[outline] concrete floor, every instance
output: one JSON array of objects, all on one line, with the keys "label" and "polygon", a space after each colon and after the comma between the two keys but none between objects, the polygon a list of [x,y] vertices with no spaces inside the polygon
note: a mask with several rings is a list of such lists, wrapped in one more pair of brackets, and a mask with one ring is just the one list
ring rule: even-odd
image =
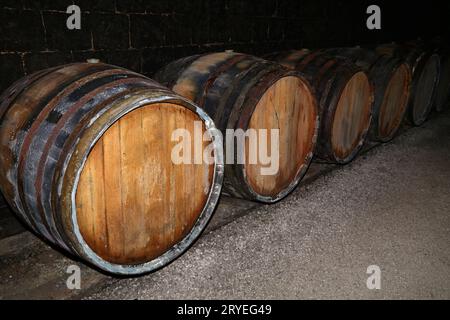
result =
[{"label": "concrete floor", "polygon": [[[391,143],[375,148],[349,165],[329,173],[305,187],[299,188],[285,200],[277,204],[253,209],[246,215],[202,237],[195,247],[169,266],[156,273],[142,277],[115,281],[87,297],[94,298],[152,299],[157,298],[198,299],[232,298],[243,299],[354,298],[385,299],[422,298],[427,299],[450,298],[450,114],[448,113],[426,123],[423,127],[411,129]],[[378,265],[381,270],[381,290],[369,290],[366,285],[368,265]]]},{"label": "concrete floor", "polygon": [[[71,298],[182,299],[211,298],[235,299],[364,298],[374,299],[395,298],[450,299],[450,111],[431,119],[423,127],[410,129],[390,143],[374,148],[350,164],[331,171],[325,167],[325,174],[310,173],[317,180],[309,180],[283,201],[271,206],[262,206],[251,203],[223,198],[208,230],[188,252],[170,265],[157,272],[145,276],[128,279],[121,279],[102,274],[56,251],[26,231],[0,240],[0,299],[11,298]],[[68,276],[66,268],[75,263],[81,267],[82,290],[68,290],[65,283]],[[381,270],[381,290],[369,290],[366,285],[368,265],[378,265]]]}]

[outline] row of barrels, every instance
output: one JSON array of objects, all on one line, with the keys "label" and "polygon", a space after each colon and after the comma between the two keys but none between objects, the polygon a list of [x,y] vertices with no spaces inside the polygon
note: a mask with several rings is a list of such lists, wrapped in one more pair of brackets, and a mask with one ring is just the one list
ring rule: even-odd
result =
[{"label": "row of barrels", "polygon": [[[304,175],[313,157],[331,163],[346,164],[356,156],[366,141],[387,142],[396,135],[404,121],[420,126],[434,109],[441,111],[449,104],[450,60],[444,50],[426,50],[417,46],[384,45],[372,50],[357,48],[341,48],[317,50],[300,50],[270,54],[262,58],[230,51],[191,56],[170,63],[155,75],[153,80],[125,69],[100,63],[76,63],[43,70],[19,80],[0,96],[0,188],[10,206],[33,231],[64,250],[107,272],[128,275],[148,272],[164,266],[184,252],[200,234],[212,215],[223,186],[225,193],[236,197],[268,203],[276,202],[292,191]],[[217,129],[224,133],[227,129],[280,129],[279,171],[272,175],[261,175],[260,164],[224,163],[221,140],[211,136],[213,163],[174,164],[171,158],[174,130],[181,128],[195,135],[195,123],[200,121],[202,133]]]}]

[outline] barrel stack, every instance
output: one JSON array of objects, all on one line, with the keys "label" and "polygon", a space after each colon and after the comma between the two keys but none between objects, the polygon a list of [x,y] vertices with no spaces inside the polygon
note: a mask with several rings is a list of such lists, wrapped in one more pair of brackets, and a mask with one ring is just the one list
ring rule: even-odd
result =
[{"label": "barrel stack", "polygon": [[[175,92],[191,100],[205,110],[225,136],[228,129],[246,131],[250,129],[270,131],[274,129],[279,130],[279,170],[274,174],[263,174],[261,170],[267,165],[258,160],[257,164],[249,162],[247,154],[245,163],[226,163],[224,189],[228,195],[269,203],[278,201],[292,191],[306,171],[313,155],[318,129],[318,108],[314,93],[309,84],[297,71],[288,69],[278,64],[249,55],[227,51],[187,57],[170,63],[155,75],[155,79]],[[237,148],[232,149],[225,143],[225,158],[238,159]],[[247,142],[245,150],[249,150]]]},{"label": "barrel stack", "polygon": [[417,126],[423,124],[434,107],[439,112],[450,104],[450,57],[445,46],[431,48],[419,43],[381,45],[373,50],[359,48],[339,48],[310,51],[306,49],[274,53],[261,58],[231,51],[194,55],[171,62],[156,73],[155,81],[125,69],[97,62],[69,64],[43,70],[20,79],[0,96],[0,189],[7,203],[32,231],[64,250],[107,272],[126,275],[140,274],[160,268],[180,256],[201,234],[213,213],[223,186],[225,195],[273,204],[287,195],[300,183],[314,156],[321,162],[345,164],[353,160],[368,140],[377,143],[390,141],[398,132],[404,119]]},{"label": "barrel stack", "polygon": [[156,269],[175,259],[197,238],[211,216],[220,192],[223,173],[220,143],[211,136],[214,155],[214,163],[174,165],[171,156],[171,134],[178,126],[193,132],[195,121],[202,123],[202,132],[215,128],[210,118],[194,104],[144,76],[116,67],[100,63],[77,63],[44,70],[21,79],[8,89],[0,99],[0,188],[11,207],[35,232],[69,252],[106,271],[119,274],[138,274]]}]

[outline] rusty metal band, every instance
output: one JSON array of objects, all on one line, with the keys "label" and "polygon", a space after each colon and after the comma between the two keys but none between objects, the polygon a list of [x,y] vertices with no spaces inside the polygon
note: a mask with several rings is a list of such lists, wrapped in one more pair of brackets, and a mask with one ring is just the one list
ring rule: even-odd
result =
[{"label": "rusty metal band", "polygon": [[[16,198],[14,198],[14,206],[19,214],[26,217],[31,227],[37,231],[42,232],[44,236],[50,240],[52,240],[51,236],[46,232],[46,228],[42,223],[42,221],[38,221],[34,215],[26,215],[27,209],[23,206],[25,205],[23,201],[24,196],[20,188],[23,186],[18,183],[17,161],[20,156],[20,150],[23,140],[27,134],[31,122],[30,118],[32,119],[38,115],[40,111],[48,100],[49,93],[47,96],[43,96],[41,101],[35,101],[36,105],[31,104],[29,108],[30,112],[25,115],[26,117],[20,127],[14,129],[16,137],[20,131],[24,134],[18,136],[18,141],[15,146],[15,149],[11,149],[11,155],[14,158],[15,162],[13,166],[10,170],[12,174],[12,179],[16,180],[11,186],[13,187]],[[38,89],[40,84],[46,79],[46,77],[56,73],[65,68],[74,66],[73,64],[51,69],[50,72],[44,71],[38,75],[30,85],[29,87],[23,88],[23,93],[33,89]],[[24,99],[22,95],[18,95],[13,99],[14,103],[9,105],[9,109],[16,108],[21,105],[22,100]],[[50,92],[53,96],[57,94],[57,89]],[[62,85],[57,87],[62,88]]]},{"label": "rusty metal band", "polygon": [[250,84],[253,80],[253,78],[259,71],[254,72],[258,67],[260,61],[251,56],[247,55],[245,59],[239,61],[248,63],[248,66],[244,69],[239,68],[236,64],[232,66],[216,80],[215,84],[224,77],[227,77],[231,82],[227,88],[218,96],[214,98],[209,98],[205,101],[204,108],[214,120],[217,127],[225,133],[225,130],[232,127],[229,120],[232,116],[234,111],[234,107],[238,96],[247,90],[245,86]]},{"label": "rusty metal band", "polygon": [[123,78],[119,80],[111,81],[112,80],[111,76],[103,78],[96,78],[97,85],[104,83],[104,85],[98,87],[81,98],[66,111],[63,114],[61,118],[48,137],[42,149],[42,154],[37,166],[36,173],[35,187],[37,204],[39,212],[44,215],[45,219],[49,222],[55,237],[60,239],[60,242],[64,243],[61,233],[56,226],[53,211],[51,208],[44,209],[43,201],[44,203],[43,194],[47,195],[52,190],[43,190],[44,186],[44,181],[48,176],[46,168],[49,158],[50,151],[54,146],[63,129],[70,132],[70,127],[67,126],[69,119],[73,118],[74,114],[80,110],[88,101],[97,95],[103,95],[110,88],[116,88],[128,83],[136,83],[136,78],[132,74],[130,78]]},{"label": "rusty metal band", "polygon": [[206,98],[208,94],[208,92],[213,85],[215,81],[219,76],[221,74],[225,72],[231,67],[236,64],[242,61],[246,58],[246,55],[240,54],[233,56],[217,67],[217,69],[210,73],[205,83],[203,84],[199,84],[203,89],[203,91],[198,102],[199,107],[203,107]]},{"label": "rusty metal band", "polygon": [[[112,67],[104,65],[95,65],[83,64],[84,70],[80,70],[80,73],[76,76],[66,80],[50,91],[50,93],[33,108],[34,112],[30,116],[24,124],[27,133],[21,145],[21,148],[18,153],[17,170],[17,189],[24,212],[34,213],[27,216],[34,222],[40,232],[50,240],[48,241],[57,242],[59,241],[53,236],[51,227],[42,211],[38,210],[37,215],[34,209],[30,208],[27,199],[27,193],[25,189],[25,170],[24,165],[28,155],[28,149],[34,139],[38,138],[34,133],[38,130],[43,120],[47,119],[53,115],[52,111],[54,106],[52,102],[57,103],[61,97],[63,97],[67,90],[73,89],[71,85],[85,78],[90,79],[89,76],[94,74],[100,70],[105,70]],[[27,175],[26,179],[31,178]],[[35,123],[38,118],[39,120]],[[52,120],[56,121],[57,119]]]},{"label": "rusty metal band", "polygon": [[49,74],[58,70],[65,66],[60,66],[56,67],[39,71],[20,79],[10,86],[0,97],[0,122],[2,121],[4,114],[17,98],[17,97],[21,95],[25,89],[33,85],[37,81]]},{"label": "rusty metal band", "polygon": [[173,88],[178,80],[181,76],[190,66],[194,61],[205,55],[197,54],[199,55],[195,55],[180,59],[170,63],[155,74],[154,77],[157,81],[169,88]]}]

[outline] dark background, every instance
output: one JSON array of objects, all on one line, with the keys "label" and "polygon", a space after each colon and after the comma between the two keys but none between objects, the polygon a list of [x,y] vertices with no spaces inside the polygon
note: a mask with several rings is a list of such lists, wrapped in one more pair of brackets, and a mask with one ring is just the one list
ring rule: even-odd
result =
[{"label": "dark background", "polygon": [[[265,0],[254,1],[234,0],[174,0],[170,1],[150,0],[0,0],[0,91],[22,76],[47,67],[74,61],[84,61],[88,58],[98,58],[105,62],[129,68],[149,76],[166,63],[177,58],[197,53],[230,49],[257,55],[285,49],[306,47],[311,48],[355,45],[407,40],[440,36],[448,37],[449,31],[450,1],[385,1]],[[382,30],[372,31],[366,29],[366,7],[371,4],[378,4],[382,10]],[[71,4],[77,4],[82,10],[81,31],[66,29],[67,8]]]}]

